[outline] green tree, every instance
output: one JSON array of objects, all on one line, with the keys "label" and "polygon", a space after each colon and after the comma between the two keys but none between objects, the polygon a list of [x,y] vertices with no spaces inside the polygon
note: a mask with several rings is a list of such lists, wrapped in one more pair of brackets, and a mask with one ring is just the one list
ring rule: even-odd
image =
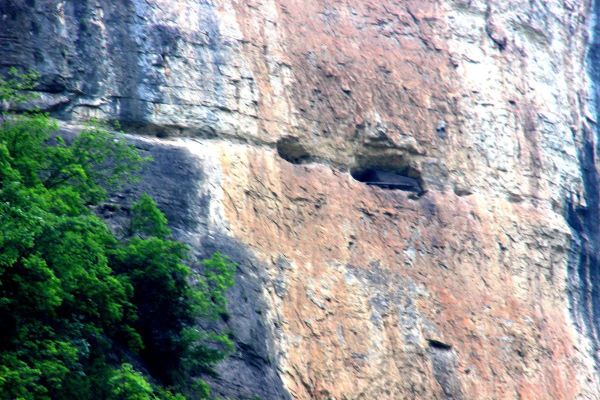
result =
[{"label": "green tree", "polygon": [[153,236],[162,239],[168,237],[171,233],[167,226],[168,221],[164,214],[158,209],[155,202],[148,194],[144,193],[140,198],[137,203],[132,206],[132,216],[130,226],[130,235],[138,235],[141,237],[149,237]]},{"label": "green tree", "polygon": [[141,373],[133,369],[132,365],[125,363],[118,369],[114,371],[108,382],[110,389],[108,400],[151,400],[153,397],[153,389],[152,387]]},{"label": "green tree", "polygon": [[[56,135],[57,125],[47,114],[30,112],[20,115],[4,113],[0,121],[0,295],[0,399],[163,399],[208,398],[209,391],[205,383],[196,379],[197,374],[208,370],[231,350],[231,343],[224,333],[199,330],[197,322],[199,318],[216,318],[225,312],[225,292],[233,283],[235,265],[222,255],[216,254],[204,262],[205,272],[197,275],[189,266],[189,252],[184,244],[171,239],[166,217],[147,194],[132,206],[130,237],[118,240],[92,209],[107,198],[107,190],[132,181],[146,161],[123,137],[93,124],[69,142]],[[20,76],[13,71],[11,79],[0,79],[0,101],[9,102],[28,98],[21,93],[33,86],[34,74]]]},{"label": "green tree", "polygon": [[37,79],[39,78],[39,74],[33,71],[26,73],[21,73],[14,67],[10,67],[8,71],[7,77],[0,76],[0,102],[7,102],[16,103],[25,101],[30,99],[33,97],[29,90],[33,89],[36,85]]}]

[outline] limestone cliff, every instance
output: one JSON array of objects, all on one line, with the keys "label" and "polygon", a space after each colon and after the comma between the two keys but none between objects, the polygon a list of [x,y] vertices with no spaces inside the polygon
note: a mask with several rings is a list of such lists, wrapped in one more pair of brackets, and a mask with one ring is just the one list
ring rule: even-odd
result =
[{"label": "limestone cliff", "polygon": [[[600,3],[589,0],[432,0],[5,0],[0,3],[0,67],[35,68],[42,74],[38,104],[72,128],[88,117],[119,120],[141,148],[155,156],[142,185],[129,191],[151,190],[171,219],[178,236],[191,243],[198,256],[220,248],[240,263],[238,282],[232,293],[229,325],[237,339],[237,354],[220,367],[221,375],[214,383],[221,394],[239,398],[300,399],[600,399],[600,177],[597,166],[600,101]],[[363,182],[369,171],[381,171],[414,181],[419,190]],[[131,193],[119,193],[112,199],[126,207]]]}]

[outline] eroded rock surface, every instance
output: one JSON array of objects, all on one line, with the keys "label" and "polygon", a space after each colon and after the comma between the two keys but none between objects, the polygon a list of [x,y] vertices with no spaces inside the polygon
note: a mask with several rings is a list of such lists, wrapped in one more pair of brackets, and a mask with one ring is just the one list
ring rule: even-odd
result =
[{"label": "eroded rock surface", "polygon": [[[0,66],[35,67],[42,75],[38,105],[71,124],[91,116],[121,121],[129,132],[162,138],[141,140],[160,156],[143,186],[155,194],[173,221],[178,236],[191,243],[199,256],[217,247],[229,252],[241,263],[240,278],[231,300],[233,330],[238,338],[238,355],[221,366],[220,392],[226,395],[310,399],[600,399],[599,194],[597,156],[598,52],[600,7],[589,0],[403,0],[244,0],[168,0],[86,1],[10,0],[0,3]],[[423,194],[367,185],[352,178],[351,171],[372,169],[401,172],[420,184]]]}]

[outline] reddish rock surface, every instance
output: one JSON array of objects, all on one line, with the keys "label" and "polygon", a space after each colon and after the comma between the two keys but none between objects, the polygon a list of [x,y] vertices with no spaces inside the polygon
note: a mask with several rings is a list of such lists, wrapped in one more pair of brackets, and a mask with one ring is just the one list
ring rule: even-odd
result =
[{"label": "reddish rock surface", "polygon": [[[42,72],[43,94],[39,104],[64,120],[76,122],[91,115],[122,120],[131,132],[195,138],[175,142],[195,156],[207,177],[201,193],[210,193],[207,231],[228,236],[245,247],[259,266],[264,310],[257,317],[269,327],[272,355],[267,357],[293,399],[600,399],[598,323],[593,321],[600,312],[593,260],[598,190],[595,160],[594,37],[592,1],[466,0],[222,0],[206,2],[187,0],[139,0],[122,2],[19,2],[2,9],[2,65],[34,66]],[[425,193],[388,190],[359,182],[351,177],[368,168],[388,169],[417,179]]]}]

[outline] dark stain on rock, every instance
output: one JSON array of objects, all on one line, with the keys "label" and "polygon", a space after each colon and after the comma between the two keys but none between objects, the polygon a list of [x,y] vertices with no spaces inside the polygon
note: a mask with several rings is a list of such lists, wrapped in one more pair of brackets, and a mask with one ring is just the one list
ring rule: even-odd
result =
[{"label": "dark stain on rock", "polygon": [[444,394],[445,400],[463,400],[464,398],[460,382],[456,374],[456,366],[457,362],[455,353],[450,345],[433,339],[428,339],[429,351],[429,355],[431,360],[434,377],[440,386]]},{"label": "dark stain on rock", "polygon": [[[571,312],[578,330],[589,338],[591,345],[591,351],[596,363],[597,371],[600,371],[600,222],[600,173],[598,169],[598,125],[590,121],[594,126],[583,125],[581,143],[578,149],[578,156],[585,197],[579,200],[573,193],[566,203],[565,215],[573,237],[571,245],[568,269],[568,290]],[[594,111],[596,115],[600,115],[600,22],[600,1],[595,0],[592,5],[593,19],[594,23],[588,49],[587,62],[588,72],[592,81]]]},{"label": "dark stain on rock", "polygon": [[219,321],[199,321],[200,325],[208,329],[219,327],[230,332],[236,346],[236,352],[216,367],[217,375],[204,377],[213,389],[213,394],[223,398],[277,400],[290,398],[283,385],[277,369],[274,342],[274,328],[265,318],[269,308],[263,297],[263,286],[267,284],[266,267],[262,266],[243,244],[231,237],[209,230],[209,206],[212,198],[207,194],[200,194],[199,188],[207,178],[198,159],[183,148],[168,145],[149,143],[140,139],[132,139],[141,152],[154,158],[143,171],[140,183],[111,194],[109,204],[100,210],[113,229],[119,232],[127,223],[131,204],[145,191],[153,196],[159,207],[167,216],[175,238],[189,244],[194,268],[200,268],[200,261],[218,250],[230,257],[238,266],[235,285],[228,292],[228,316]]}]

